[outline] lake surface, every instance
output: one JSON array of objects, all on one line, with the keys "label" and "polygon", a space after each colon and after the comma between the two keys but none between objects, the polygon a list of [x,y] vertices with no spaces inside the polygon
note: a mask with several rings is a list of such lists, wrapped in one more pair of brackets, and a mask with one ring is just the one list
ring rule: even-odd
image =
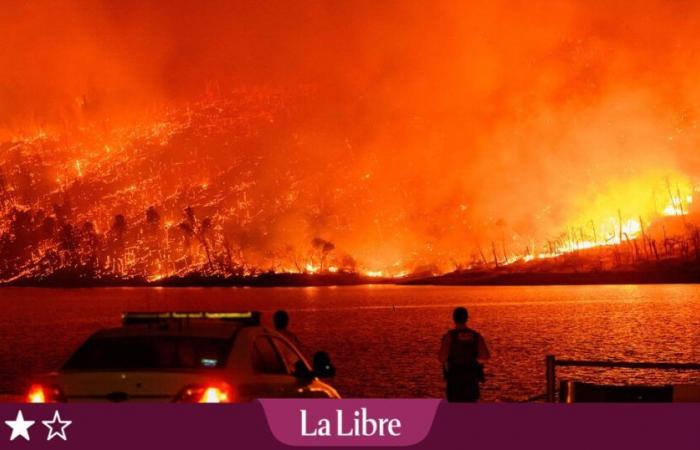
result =
[{"label": "lake surface", "polygon": [[[299,288],[124,288],[62,289],[0,288],[0,392],[22,392],[32,374],[56,369],[83,340],[100,327],[119,326],[121,312],[128,310],[262,310],[264,322],[269,324],[272,311],[283,308],[290,312],[292,329],[310,350],[329,350],[339,373],[332,382],[344,397],[442,397],[443,389],[440,366],[436,358],[440,337],[451,325],[452,307],[466,305],[471,313],[470,325],[481,332],[489,344],[493,357],[486,367],[487,381],[483,386],[483,399],[490,401],[522,400],[544,392],[544,359],[547,354],[571,358],[685,362],[700,362],[700,285],[486,287],[374,286]],[[559,376],[584,380],[629,383],[700,382],[700,373],[566,368],[558,370]]]}]

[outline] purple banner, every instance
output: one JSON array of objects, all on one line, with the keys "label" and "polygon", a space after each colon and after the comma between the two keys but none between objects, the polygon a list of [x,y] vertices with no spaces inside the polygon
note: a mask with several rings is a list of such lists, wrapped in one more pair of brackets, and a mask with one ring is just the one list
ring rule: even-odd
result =
[{"label": "purple banner", "polygon": [[[508,448],[535,445],[541,449],[654,449],[665,448],[697,450],[700,446],[700,430],[697,426],[700,404],[598,404],[576,405],[552,404],[485,404],[463,405],[439,403],[435,400],[372,400],[304,401],[266,400],[259,403],[232,405],[204,405],[70,404],[50,405],[0,404],[0,448],[5,449],[92,449],[163,448],[174,449],[289,448],[286,444],[312,446],[401,446],[414,444],[414,448],[445,448],[455,445],[479,449]],[[318,436],[304,436],[302,432],[302,410],[306,411],[306,433],[316,432]],[[328,436],[320,436],[324,418],[328,420]],[[384,436],[379,436],[379,419],[383,419]],[[337,437],[338,429],[355,435]],[[342,428],[338,428],[338,411],[342,412]],[[375,436],[357,436],[364,433]]]}]

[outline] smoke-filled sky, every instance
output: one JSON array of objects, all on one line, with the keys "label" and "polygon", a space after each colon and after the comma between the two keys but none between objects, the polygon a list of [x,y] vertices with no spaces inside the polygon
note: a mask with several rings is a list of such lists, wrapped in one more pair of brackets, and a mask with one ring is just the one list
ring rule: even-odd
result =
[{"label": "smoke-filled sky", "polygon": [[[494,240],[513,245],[514,254],[533,239],[545,239],[588,220],[601,221],[620,212],[626,217],[649,215],[647,198],[664,189],[665,179],[687,187],[698,180],[700,165],[698,118],[700,111],[700,4],[693,1],[364,1],[280,1],[86,0],[36,1],[4,3],[0,23],[0,137],[3,141],[39,128],[65,131],[88,122],[129,124],[155,107],[191,103],[210,91],[225,92],[248,87],[263,87],[292,93],[307,92],[291,110],[298,112],[293,131],[303,143],[293,158],[281,148],[275,158],[283,168],[287,160],[314,162],[304,171],[306,192],[302,195],[331,220],[306,224],[305,238],[322,236],[369,266],[385,267],[397,261],[455,261]],[[356,184],[353,196],[333,194],[350,183]],[[266,173],[262,167],[256,175],[264,186]]]}]

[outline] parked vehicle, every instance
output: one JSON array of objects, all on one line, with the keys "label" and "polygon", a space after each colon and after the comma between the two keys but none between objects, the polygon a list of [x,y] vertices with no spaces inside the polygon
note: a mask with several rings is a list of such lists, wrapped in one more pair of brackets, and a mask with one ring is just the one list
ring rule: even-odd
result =
[{"label": "parked vehicle", "polygon": [[31,386],[27,396],[28,402],[120,402],[129,401],[152,402],[188,402],[211,403],[244,402],[259,398],[285,398],[298,397],[339,398],[337,390],[320,380],[334,375],[335,370],[327,354],[320,352],[314,357],[315,367],[311,367],[297,347],[282,335],[260,324],[260,312],[170,312],[152,313],[123,313],[121,327],[101,330],[92,335],[68,360],[59,371],[42,376]]}]

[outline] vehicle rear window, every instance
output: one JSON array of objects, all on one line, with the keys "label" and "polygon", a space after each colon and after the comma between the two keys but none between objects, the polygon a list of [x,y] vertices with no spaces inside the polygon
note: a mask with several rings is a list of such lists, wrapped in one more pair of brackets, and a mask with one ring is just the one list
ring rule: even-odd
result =
[{"label": "vehicle rear window", "polygon": [[69,370],[144,370],[175,369],[211,369],[224,367],[232,345],[232,339],[197,337],[165,336],[131,336],[127,337],[94,337],[85,342],[69,360],[63,368]]}]

